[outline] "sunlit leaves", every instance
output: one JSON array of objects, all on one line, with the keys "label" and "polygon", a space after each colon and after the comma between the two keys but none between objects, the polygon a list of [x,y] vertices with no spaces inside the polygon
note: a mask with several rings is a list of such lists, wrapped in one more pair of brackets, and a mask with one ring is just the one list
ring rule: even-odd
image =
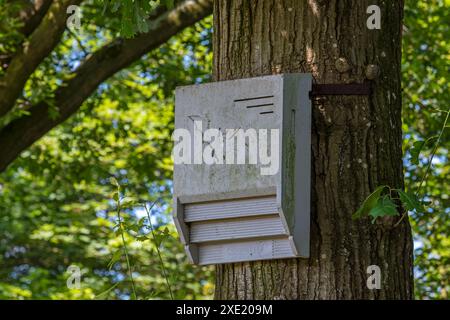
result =
[{"label": "sunlit leaves", "polygon": [[163,5],[170,9],[174,7],[174,0],[102,0],[104,5],[103,13],[109,11],[116,14],[119,14],[121,18],[121,34],[125,37],[131,37],[139,33],[147,32],[149,27],[149,23],[147,19],[150,13],[159,5]]},{"label": "sunlit leaves", "polygon": [[[203,81],[209,78],[211,63],[211,18],[179,34],[165,45],[107,81],[83,105],[80,111],[63,124],[54,129],[24,153],[0,178],[0,266],[0,298],[80,298],[90,298],[103,293],[102,299],[118,299],[129,298],[131,293],[129,281],[119,281],[127,276],[127,268],[124,256],[108,266],[114,253],[122,247],[120,233],[115,233],[117,222],[114,202],[117,186],[109,182],[112,175],[121,186],[123,229],[135,278],[137,294],[140,298],[171,298],[164,283],[155,245],[159,246],[173,284],[175,297],[189,299],[203,297],[204,287],[212,285],[212,269],[190,266],[170,218],[172,161],[170,136],[173,129],[173,92],[174,86]],[[28,82],[25,94],[37,101],[45,97],[51,86],[59,84],[81,57],[78,46],[70,36],[65,36],[50,58],[41,64],[34,82]],[[84,2],[82,29],[78,35],[90,52],[117,35],[121,23],[112,14],[100,15],[90,2]],[[66,287],[65,270],[73,261],[87,270],[82,279],[82,289],[76,293]],[[156,243],[152,238],[141,208],[135,206],[136,200],[154,202],[156,194],[164,196],[162,202],[152,214]],[[2,286],[11,282],[15,282],[14,288]]]},{"label": "sunlit leaves", "polygon": [[[446,0],[421,1],[405,1],[405,24],[409,30],[403,36],[402,86],[404,90],[403,99],[403,130],[406,138],[404,148],[406,154],[405,169],[406,184],[412,191],[418,187],[425,172],[434,143],[420,143],[438,134],[449,106],[450,92],[448,77],[450,56],[450,28],[448,22],[450,18],[450,2]],[[450,274],[450,247],[445,245],[449,240],[450,221],[449,217],[450,199],[450,185],[448,181],[450,170],[448,159],[450,144],[450,130],[447,129],[443,136],[431,170],[426,182],[421,189],[421,193],[425,195],[425,199],[431,202],[426,212],[414,210],[410,212],[416,247],[415,252],[415,288],[417,298],[434,298],[449,299],[450,285],[445,274]]]}]

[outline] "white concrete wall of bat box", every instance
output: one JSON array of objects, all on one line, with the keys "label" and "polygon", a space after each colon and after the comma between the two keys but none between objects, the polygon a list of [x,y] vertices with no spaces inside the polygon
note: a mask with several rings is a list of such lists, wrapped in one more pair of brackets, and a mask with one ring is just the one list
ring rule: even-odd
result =
[{"label": "white concrete wall of bat box", "polygon": [[176,92],[174,146],[174,220],[191,261],[197,264],[210,264],[309,256],[309,240],[311,144],[311,103],[309,96],[312,84],[311,74],[283,74],[181,87]]}]

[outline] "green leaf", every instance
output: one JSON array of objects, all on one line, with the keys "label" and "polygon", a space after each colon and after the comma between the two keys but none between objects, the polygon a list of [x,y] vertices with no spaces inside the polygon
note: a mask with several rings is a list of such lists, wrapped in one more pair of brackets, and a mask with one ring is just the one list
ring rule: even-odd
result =
[{"label": "green leaf", "polygon": [[160,247],[162,243],[165,239],[167,236],[160,232],[155,232],[152,234],[153,238],[151,239],[153,243],[156,247]]},{"label": "green leaf", "polygon": [[119,1],[115,1],[111,8],[111,12],[113,12],[113,13],[118,11],[121,5],[121,2]]},{"label": "green leaf", "polygon": [[174,6],[174,0],[165,0],[165,3],[168,9],[172,9]]},{"label": "green leaf", "polygon": [[117,187],[121,187],[120,186],[116,178],[114,177],[110,177],[110,183],[115,186]]},{"label": "green leaf", "polygon": [[144,235],[145,236],[138,236],[137,235],[136,240],[142,242],[150,239],[148,237]]},{"label": "green leaf", "polygon": [[115,252],[114,252],[112,257],[107,266],[110,271],[112,267],[113,267],[115,263],[119,261],[121,259],[122,255],[123,254],[122,249],[120,249]]},{"label": "green leaf", "polygon": [[397,189],[398,195],[399,193],[400,200],[408,211],[412,211],[415,210],[419,212],[423,212],[426,210],[425,209],[415,194],[409,193],[404,192],[403,190]]},{"label": "green leaf", "polygon": [[121,235],[123,232],[123,231],[119,226],[114,232],[114,234],[116,237],[121,236]]},{"label": "green leaf", "polygon": [[382,193],[387,186],[379,186],[366,198],[359,209],[353,214],[352,218],[354,219],[358,219],[368,215],[371,210],[376,206],[379,199]]},{"label": "green leaf", "polygon": [[146,221],[147,218],[145,217],[143,217],[139,219],[137,223],[137,225],[140,227],[138,228],[142,228],[145,227]]},{"label": "green leaf", "polygon": [[60,115],[60,113],[59,109],[54,103],[54,101],[49,99],[45,99],[44,101],[49,105],[48,112],[49,118],[53,120],[57,119]]},{"label": "green leaf", "polygon": [[109,0],[104,0],[103,3],[102,15],[105,15],[107,11],[109,4]]},{"label": "green leaf", "polygon": [[419,158],[421,151],[423,148],[425,144],[425,141],[417,141],[413,143],[413,147],[410,150],[410,156],[411,154],[410,160],[412,164],[418,165],[419,163]]},{"label": "green leaf", "polygon": [[434,136],[430,137],[424,141],[422,140],[416,141],[413,143],[413,147],[409,150],[411,156],[410,159],[411,163],[415,165],[419,165],[419,158],[420,154],[423,150],[426,145],[430,143],[429,142],[434,140],[438,138],[438,136]]},{"label": "green leaf", "polygon": [[125,225],[125,230],[130,231],[139,232],[140,228],[138,224],[134,223],[129,223]]},{"label": "green leaf", "polygon": [[395,216],[399,215],[398,210],[397,212],[397,207],[393,201],[392,201],[388,195],[386,195],[379,199],[378,198],[377,204],[370,210],[369,214],[373,219],[372,218],[372,223],[376,222],[375,221],[378,217],[391,216]]},{"label": "green leaf", "polygon": [[134,197],[130,197],[126,196],[121,202],[121,207],[124,208],[133,208],[137,203],[137,199]]}]

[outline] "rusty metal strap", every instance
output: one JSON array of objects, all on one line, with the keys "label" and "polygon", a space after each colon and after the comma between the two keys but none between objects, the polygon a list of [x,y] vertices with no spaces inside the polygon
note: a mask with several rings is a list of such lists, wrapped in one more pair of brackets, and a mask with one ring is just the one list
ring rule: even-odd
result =
[{"label": "rusty metal strap", "polygon": [[371,85],[368,81],[364,83],[356,84],[312,84],[312,91],[310,91],[310,97],[318,96],[335,95],[370,95],[372,91]]}]

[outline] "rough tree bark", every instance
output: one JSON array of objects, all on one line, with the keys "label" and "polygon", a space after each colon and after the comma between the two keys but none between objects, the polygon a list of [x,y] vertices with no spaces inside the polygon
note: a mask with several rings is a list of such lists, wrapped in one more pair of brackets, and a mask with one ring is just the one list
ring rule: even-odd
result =
[{"label": "rough tree bark", "polygon": [[[328,0],[216,0],[214,6],[214,76],[217,81],[278,73],[309,72],[313,74],[316,83],[358,83],[374,78],[375,91],[371,97],[328,97],[315,100],[313,104],[312,169],[311,257],[307,259],[292,259],[222,265],[216,267],[216,299],[409,299],[413,298],[412,242],[410,226],[406,218],[398,227],[393,227],[398,218],[385,218],[373,226],[368,218],[354,221],[350,218],[366,196],[378,185],[403,186],[401,116],[401,31],[404,1]],[[369,30],[366,26],[368,5],[377,4],[381,7],[382,30]],[[369,290],[366,285],[369,265],[378,265],[381,269],[381,290]]]}]

